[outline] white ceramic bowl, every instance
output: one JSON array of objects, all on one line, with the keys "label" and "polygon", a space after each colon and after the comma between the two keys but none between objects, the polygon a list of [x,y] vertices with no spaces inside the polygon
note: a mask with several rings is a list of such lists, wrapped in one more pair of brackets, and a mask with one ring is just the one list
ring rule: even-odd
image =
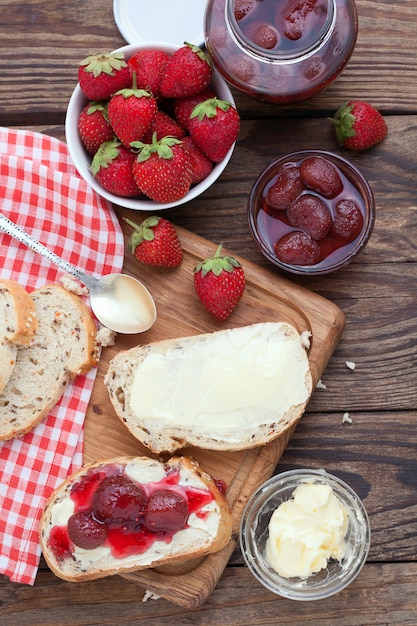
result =
[{"label": "white ceramic bowl", "polygon": [[[158,211],[174,207],[188,202],[205,192],[219,177],[227,165],[232,155],[234,148],[234,144],[224,159],[219,163],[215,164],[210,174],[203,181],[192,187],[184,197],[174,203],[159,203],[151,200],[121,197],[111,193],[104,189],[93,176],[90,169],[91,157],[85,149],[78,134],[77,125],[79,116],[83,108],[88,102],[78,83],[68,103],[65,124],[65,130],[66,140],[69,152],[75,166],[80,175],[98,194],[111,202],[124,207],[144,211]],[[126,45],[117,50],[123,51],[127,59],[139,50],[151,48],[165,51],[171,54],[179,47],[177,45],[158,42],[149,42]],[[219,98],[231,102],[235,107],[235,101],[227,84],[218,72],[214,69],[211,87]]]},{"label": "white ceramic bowl", "polygon": [[[241,522],[240,535],[240,544],[242,553],[248,567],[257,580],[269,590],[281,596],[294,600],[306,601],[323,599],[339,592],[349,585],[360,572],[367,558],[370,545],[370,528],[368,516],[363,504],[355,492],[345,482],[323,470],[310,470],[306,469],[283,472],[273,477],[260,486],[247,503]],[[340,561],[330,559],[326,568],[306,578],[286,578],[279,575],[270,565],[265,555],[266,543],[269,535],[268,528],[272,514],[282,502],[290,499],[297,486],[307,482],[330,485],[334,493],[345,507],[348,515],[348,526],[345,538],[346,550],[344,558]]]}]

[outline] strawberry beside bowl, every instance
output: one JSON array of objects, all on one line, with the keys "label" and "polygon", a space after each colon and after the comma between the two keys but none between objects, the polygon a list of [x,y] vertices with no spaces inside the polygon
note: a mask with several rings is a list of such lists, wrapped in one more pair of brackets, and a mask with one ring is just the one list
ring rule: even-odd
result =
[{"label": "strawberry beside bowl", "polygon": [[[233,153],[235,142],[229,149],[221,161],[213,162],[211,170],[205,178],[199,182],[192,184],[188,191],[181,198],[165,201],[156,201],[139,192],[138,195],[122,195],[114,193],[108,189],[104,188],[92,171],[92,156],[87,150],[79,134],[78,125],[79,119],[83,110],[90,101],[86,96],[78,83],[69,101],[65,123],[66,141],[70,155],[79,174],[98,194],[113,203],[128,208],[143,211],[156,211],[171,208],[189,202],[203,193],[217,180],[226,167]],[[126,61],[135,54],[140,51],[152,49],[162,51],[172,56],[178,49],[176,45],[158,42],[148,43],[126,45],[113,52],[124,53]],[[208,88],[220,100],[228,102],[235,108],[235,102],[232,94],[227,84],[214,68],[212,78]]]},{"label": "strawberry beside bowl", "polygon": [[375,215],[375,206],[373,192],[368,182],[358,169],[345,159],[335,154],[319,150],[305,150],[284,155],[264,169],[253,184],[248,201],[248,219],[251,232],[262,254],[274,265],[285,272],[299,275],[316,276],[330,273],[348,265],[365,247],[373,230]]}]

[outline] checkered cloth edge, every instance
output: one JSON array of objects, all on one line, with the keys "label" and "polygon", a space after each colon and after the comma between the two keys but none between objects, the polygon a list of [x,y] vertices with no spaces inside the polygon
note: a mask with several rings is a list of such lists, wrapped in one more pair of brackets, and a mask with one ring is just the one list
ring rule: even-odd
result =
[{"label": "checkered cloth edge", "polygon": [[[0,127],[0,211],[50,249],[84,271],[97,275],[120,271],[123,263],[124,245],[121,229],[110,203],[98,196],[77,173],[65,144],[57,139],[33,132]],[[83,425],[96,374],[95,368],[85,376],[77,377],[51,412],[31,433],[16,439],[0,443],[0,572],[16,582],[34,584],[40,557],[38,527],[43,505],[53,489],[82,464],[83,440]],[[47,283],[59,281],[62,271],[48,261],[0,231],[0,277],[14,279],[31,291]]]}]

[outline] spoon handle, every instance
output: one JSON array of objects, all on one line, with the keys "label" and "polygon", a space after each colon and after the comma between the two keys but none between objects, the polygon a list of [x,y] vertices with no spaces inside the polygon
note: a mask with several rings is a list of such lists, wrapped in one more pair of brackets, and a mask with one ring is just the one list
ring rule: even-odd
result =
[{"label": "spoon handle", "polygon": [[88,287],[89,279],[85,274],[50,250],[42,244],[34,239],[17,225],[1,213],[0,214],[0,229],[28,247],[34,251],[40,254],[64,270],[77,278]]}]

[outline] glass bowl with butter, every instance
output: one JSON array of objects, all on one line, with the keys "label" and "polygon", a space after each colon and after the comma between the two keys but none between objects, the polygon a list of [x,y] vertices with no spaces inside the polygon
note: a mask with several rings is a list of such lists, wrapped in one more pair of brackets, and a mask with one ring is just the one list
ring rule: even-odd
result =
[{"label": "glass bowl with butter", "polygon": [[305,470],[286,471],[273,477],[260,486],[247,503],[242,517],[240,531],[240,547],[247,566],[258,580],[269,590],[288,599],[305,601],[323,599],[341,591],[356,578],[366,561],[370,544],[370,525],[366,510],[361,500],[348,484],[323,470]]}]

